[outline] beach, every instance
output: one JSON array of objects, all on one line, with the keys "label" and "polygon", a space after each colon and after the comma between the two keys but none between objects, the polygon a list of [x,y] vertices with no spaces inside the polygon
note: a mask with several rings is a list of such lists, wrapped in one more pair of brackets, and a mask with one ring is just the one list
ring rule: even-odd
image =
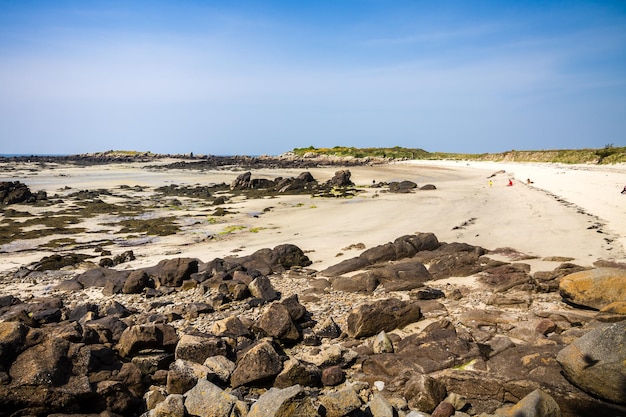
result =
[{"label": "beach", "polygon": [[[182,196],[175,205],[155,205],[145,216],[175,216],[182,229],[174,235],[126,237],[105,224],[115,221],[105,214],[81,220],[84,231],[73,236],[78,246],[100,239],[123,243],[123,247],[134,251],[137,259],[123,266],[127,268],[145,267],[171,256],[196,257],[204,261],[219,257],[249,254],[259,249],[289,243],[300,246],[313,261],[313,268],[321,270],[352,254],[346,248],[358,244],[370,247],[390,241],[402,235],[423,232],[433,233],[443,242],[464,242],[490,249],[511,248],[535,258],[533,262],[539,268],[544,257],[568,257],[587,267],[599,260],[622,262],[626,261],[626,195],[619,194],[626,181],[626,166],[582,166],[574,165],[440,161],[403,161],[379,165],[350,167],[351,179],[358,191],[352,198],[312,197],[308,195],[287,195],[269,198],[233,197],[224,206],[230,214],[219,217],[211,215],[212,208]],[[104,201],[121,202],[124,198],[148,200],[155,188],[171,185],[199,186],[220,183],[231,184],[241,173],[239,169],[204,171],[167,169],[161,170],[152,169],[141,163],[78,167],[50,164],[44,167],[26,163],[0,174],[0,181],[21,181],[34,192],[42,190],[60,198],[78,190],[112,190],[117,196],[100,196]],[[20,240],[1,246],[2,258],[1,271],[28,265],[56,251],[47,250],[42,244],[60,236],[50,236],[45,239]],[[411,180],[420,187],[432,183],[434,190],[415,190],[410,193],[391,193],[375,184]],[[254,178],[297,177],[304,169],[259,169],[251,172]],[[308,169],[318,182],[328,181],[337,170],[336,166]],[[37,214],[51,209],[18,205],[14,208]]]}]

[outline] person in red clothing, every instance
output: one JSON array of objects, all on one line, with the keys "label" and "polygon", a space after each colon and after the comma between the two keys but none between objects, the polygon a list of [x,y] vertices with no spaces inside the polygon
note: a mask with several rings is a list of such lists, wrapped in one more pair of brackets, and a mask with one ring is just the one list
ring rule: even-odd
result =
[{"label": "person in red clothing", "polygon": [[513,186],[513,184],[512,179],[509,179],[508,186]]}]

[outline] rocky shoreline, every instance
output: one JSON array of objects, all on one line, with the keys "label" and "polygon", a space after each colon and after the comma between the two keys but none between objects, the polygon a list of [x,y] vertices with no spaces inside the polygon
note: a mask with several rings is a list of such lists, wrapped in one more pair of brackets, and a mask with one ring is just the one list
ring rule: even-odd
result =
[{"label": "rocky shoreline", "polygon": [[300,156],[290,152],[275,156],[264,155],[260,156],[235,155],[229,156],[182,154],[155,154],[148,152],[136,152],[128,153],[111,151],[85,154],[65,155],[25,155],[6,157],[0,156],[0,162],[17,163],[44,163],[73,164],[79,166],[103,165],[118,163],[160,163],[149,167],[160,169],[188,169],[203,170],[220,168],[237,167],[241,169],[261,169],[265,168],[276,169],[296,168],[303,169],[320,166],[336,166],[347,167],[389,162],[389,158],[375,158],[371,157],[361,158],[311,154]]},{"label": "rocky shoreline", "polygon": [[[0,401],[3,415],[30,415],[77,414],[169,416],[427,416],[558,416],[624,415],[623,367],[625,323],[622,299],[626,269],[603,267],[589,270],[564,262],[554,270],[531,274],[523,261],[505,262],[483,248],[460,243],[442,243],[433,234],[421,233],[376,246],[321,272],[310,269],[310,260],[297,246],[286,244],[245,256],[204,261],[188,258],[165,259],[154,267],[121,271],[101,267],[78,273],[48,271],[6,274],[2,281],[29,280],[48,285],[48,295],[26,299],[7,294],[0,298]],[[446,278],[466,276],[468,281],[446,282]],[[523,258],[523,254],[507,253],[508,257]],[[597,291],[589,294],[589,279]]]}]

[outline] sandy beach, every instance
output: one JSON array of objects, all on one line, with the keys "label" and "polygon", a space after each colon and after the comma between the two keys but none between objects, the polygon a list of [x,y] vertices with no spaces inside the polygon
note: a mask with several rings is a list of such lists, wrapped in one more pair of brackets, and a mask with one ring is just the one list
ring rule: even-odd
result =
[{"label": "sandy beach", "polygon": [[[174,235],[127,238],[116,232],[111,215],[104,214],[84,220],[80,225],[87,232],[73,234],[77,245],[108,239],[121,244],[114,251],[133,249],[137,260],[123,265],[125,269],[152,265],[165,258],[177,256],[196,257],[204,261],[219,257],[248,254],[261,248],[270,248],[283,243],[292,243],[304,250],[313,262],[312,268],[320,270],[356,254],[350,247],[358,243],[368,247],[385,243],[405,234],[432,232],[443,242],[466,242],[490,250],[507,247],[534,257],[533,268],[540,268],[545,257],[569,257],[581,265],[592,265],[596,260],[626,261],[626,195],[619,194],[626,181],[626,165],[603,166],[443,161],[405,161],[382,165],[350,167],[351,178],[360,192],[352,199],[288,195],[271,198],[247,199],[239,196],[229,200],[225,206],[230,214],[220,217],[210,216],[211,208],[189,199],[179,198],[175,205],[155,206],[147,216],[175,216],[182,229]],[[78,190],[112,190],[129,198],[147,199],[155,188],[174,184],[192,186],[231,182],[242,172],[238,170],[199,171],[170,169],[164,170],[149,169],[142,163],[79,167],[53,164],[42,166],[25,163],[0,172],[0,181],[21,181],[34,192],[41,190],[59,199]],[[55,236],[40,239],[19,240],[0,246],[2,260],[0,270],[5,271],[27,265],[53,253],[42,245]],[[371,187],[376,183],[409,180],[421,186],[432,183],[437,190],[418,190],[404,194],[390,193],[384,188]],[[251,172],[254,178],[295,177],[304,171],[295,169],[261,169]],[[337,167],[309,169],[316,181],[323,182],[331,178]],[[50,208],[15,204],[14,209],[33,213],[50,212]],[[104,201],[114,203],[123,200],[115,196],[100,196]],[[64,250],[74,250],[69,244]],[[510,178],[514,185],[507,186]]]}]

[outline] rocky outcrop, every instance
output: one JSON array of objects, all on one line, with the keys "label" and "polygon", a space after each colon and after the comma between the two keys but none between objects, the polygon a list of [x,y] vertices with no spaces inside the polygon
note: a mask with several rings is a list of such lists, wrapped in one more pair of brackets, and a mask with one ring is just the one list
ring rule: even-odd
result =
[{"label": "rocky outcrop", "polygon": [[394,261],[414,256],[419,252],[433,250],[439,247],[439,242],[434,234],[430,233],[422,233],[415,235],[408,235],[397,238],[395,241],[381,245],[368,249],[361,253],[358,257],[346,260],[328,268],[321,272],[324,276],[334,277],[358,270],[377,263],[383,262]]},{"label": "rocky outcrop", "polygon": [[39,201],[47,199],[47,195],[44,190],[33,194],[27,186],[19,181],[4,181],[0,183],[0,205],[4,206],[13,204],[26,203],[30,204]]}]

